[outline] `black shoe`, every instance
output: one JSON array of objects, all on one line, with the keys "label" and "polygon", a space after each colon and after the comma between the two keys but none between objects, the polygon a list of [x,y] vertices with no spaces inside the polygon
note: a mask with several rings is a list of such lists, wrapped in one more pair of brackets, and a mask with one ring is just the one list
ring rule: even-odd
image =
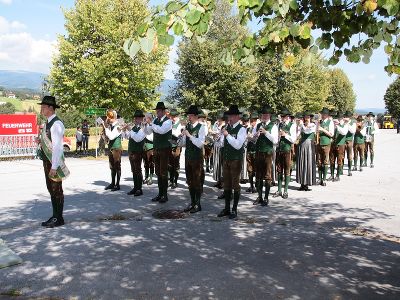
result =
[{"label": "black shoe", "polygon": [[320,183],[321,186],[326,186],[326,182],[322,181]]},{"label": "black shoe", "polygon": [[171,188],[171,189],[175,189],[177,186],[177,184],[176,183],[172,183]]},{"label": "black shoe", "polygon": [[152,185],[153,183],[152,177],[149,177],[147,181],[147,185]]},{"label": "black shoe", "polygon": [[195,205],[191,208],[190,212],[191,214],[201,211],[201,206],[199,205]]},{"label": "black shoe", "polygon": [[111,190],[112,191],[116,191],[120,190],[120,186],[119,185],[115,185]]},{"label": "black shoe", "polygon": [[352,172],[350,172],[349,171],[348,176],[353,176]]},{"label": "black shoe", "polygon": [[336,182],[339,182],[340,181],[340,177],[338,175],[335,179]]},{"label": "black shoe", "polygon": [[374,164],[372,164],[371,163],[370,168],[374,168]]},{"label": "black shoe", "polygon": [[193,206],[191,203],[190,205],[189,205],[182,211],[187,212],[188,212],[192,210]]},{"label": "black shoe", "polygon": [[157,202],[162,198],[160,197],[162,196],[158,195],[150,200],[153,202]]},{"label": "black shoe", "polygon": [[223,193],[216,198],[218,199],[225,199],[225,194]]},{"label": "black shoe", "polygon": [[134,195],[136,191],[136,190],[134,187],[132,190],[127,193],[127,195]]},{"label": "black shoe", "polygon": [[46,226],[47,228],[51,228],[58,227],[64,225],[64,221],[63,218],[59,219],[54,217],[54,218],[51,219],[49,223],[48,222]]},{"label": "black shoe", "polygon": [[113,184],[109,184],[106,188],[105,186],[105,190],[112,190],[113,189],[115,185]]},{"label": "black shoe", "polygon": [[175,184],[172,182],[170,182],[168,186],[169,187],[171,187]]},{"label": "black shoe", "polygon": [[274,181],[272,181],[271,184],[271,186],[276,186],[276,182]]},{"label": "black shoe", "polygon": [[[357,171],[357,167],[353,167],[352,171]],[[351,175],[350,174],[350,176],[351,176]]]},{"label": "black shoe", "polygon": [[41,226],[47,226],[51,221],[54,217],[53,216],[51,217],[46,221],[41,223]]},{"label": "black shoe", "polygon": [[277,191],[277,192],[274,193],[273,196],[275,198],[282,196],[282,193]]},{"label": "black shoe", "polygon": [[305,191],[305,186],[304,185],[300,185],[302,186],[297,190],[300,191]]},{"label": "black shoe", "polygon": [[159,199],[159,203],[166,203],[168,201],[168,197],[163,196]]},{"label": "black shoe", "polygon": [[246,192],[250,193],[254,193],[256,191],[254,187],[248,187],[250,188],[246,189]]},{"label": "black shoe", "polygon": [[217,216],[218,217],[230,216],[230,211],[228,210],[223,209]]},{"label": "black shoe", "polygon": [[288,197],[288,193],[286,192],[284,192],[282,196],[283,199],[287,199]]},{"label": "black shoe", "polygon": [[310,191],[309,187],[307,186],[309,185],[305,185],[303,191]]},{"label": "black shoe", "polygon": [[258,197],[253,203],[253,205],[257,205],[262,203],[263,202],[262,198]]},{"label": "black shoe", "polygon": [[263,198],[265,199],[261,202],[261,206],[268,206],[269,203],[269,199],[267,198]]},{"label": "black shoe", "polygon": [[335,177],[331,176],[325,181],[334,181],[334,178]]},{"label": "black shoe", "polygon": [[233,210],[232,211],[229,216],[229,219],[233,219],[237,218],[237,211]]},{"label": "black shoe", "polygon": [[210,173],[210,169],[208,168],[206,168],[206,173]]},{"label": "black shoe", "polygon": [[359,171],[362,172],[364,170],[360,167]]},{"label": "black shoe", "polygon": [[136,190],[136,192],[134,194],[135,197],[143,195],[143,191],[140,189]]}]

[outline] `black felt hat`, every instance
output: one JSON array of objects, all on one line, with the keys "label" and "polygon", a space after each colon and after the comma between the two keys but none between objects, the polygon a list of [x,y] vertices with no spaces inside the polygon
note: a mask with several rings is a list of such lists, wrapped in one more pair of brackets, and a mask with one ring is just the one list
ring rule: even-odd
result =
[{"label": "black felt hat", "polygon": [[324,107],[321,111],[320,113],[323,114],[330,115],[330,112],[328,108]]},{"label": "black felt hat", "polygon": [[238,107],[238,105],[232,105],[228,108],[230,109],[225,113],[228,115],[240,115],[241,113]]},{"label": "black felt hat", "polygon": [[188,114],[199,115],[200,113],[200,111],[198,107],[196,106],[198,105],[191,105],[187,111],[186,114]]},{"label": "black felt hat", "polygon": [[272,109],[270,105],[266,104],[265,106],[264,104],[260,111],[261,114],[272,114]]},{"label": "black felt hat", "polygon": [[56,104],[56,100],[54,96],[45,96],[41,99],[43,100],[39,103],[37,104],[41,105],[44,104],[49,106],[53,106],[55,108],[60,108],[60,106]]},{"label": "black felt hat", "polygon": [[142,110],[136,110],[134,114],[134,117],[145,117],[145,116]]},{"label": "black felt hat", "polygon": [[166,108],[164,102],[158,102],[156,106],[157,107],[153,109],[155,110],[160,109],[165,110]]}]

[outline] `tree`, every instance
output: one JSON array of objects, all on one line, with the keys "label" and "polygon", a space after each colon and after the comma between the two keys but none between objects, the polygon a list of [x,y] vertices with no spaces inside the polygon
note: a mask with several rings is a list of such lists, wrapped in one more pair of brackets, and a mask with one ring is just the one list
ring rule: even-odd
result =
[{"label": "tree", "polygon": [[49,79],[52,93],[58,96],[63,107],[82,110],[89,107],[112,107],[127,116],[132,115],[135,109],[149,109],[157,99],[158,95],[155,91],[163,79],[163,72],[167,62],[166,47],[160,47],[159,51],[150,55],[140,54],[132,60],[123,54],[123,38],[134,33],[149,13],[146,0],[95,0],[77,0],[74,9],[65,11],[67,35],[58,37],[59,55],[55,57]]},{"label": "tree", "polygon": [[352,84],[347,76],[342,69],[335,69],[329,70],[329,75],[331,88],[330,89],[330,94],[327,100],[330,106],[336,109],[344,112],[348,110],[353,111],[355,107],[356,99],[355,93],[354,93]]},{"label": "tree", "polygon": [[389,85],[384,96],[384,100],[385,102],[386,108],[389,112],[391,114],[397,118],[400,118],[400,77],[398,77],[393,83]]},{"label": "tree", "polygon": [[204,37],[204,41],[200,42],[196,40],[185,39],[180,44],[178,50],[178,58],[177,63],[180,68],[175,75],[177,83],[169,100],[175,102],[181,107],[185,109],[191,104],[195,103],[201,107],[215,111],[234,103],[242,107],[248,107],[252,102],[252,88],[255,86],[256,74],[253,66],[246,66],[238,64],[226,65],[221,64],[218,54],[222,51],[226,43],[231,43],[236,36],[244,36],[247,32],[245,28],[239,22],[238,17],[231,14],[231,7],[228,2],[224,0],[217,1],[217,8],[213,17],[212,24],[209,31]]},{"label": "tree", "polygon": [[0,114],[14,114],[16,112],[16,108],[12,103],[8,102],[7,103],[1,104],[0,107]]},{"label": "tree", "polygon": [[[254,57],[266,55],[272,56],[277,53],[297,56],[304,49],[310,48],[315,54],[318,49],[332,49],[329,64],[335,65],[344,54],[348,61],[357,63],[361,61],[368,63],[373,52],[384,42],[389,61],[385,69],[388,73],[395,73],[400,74],[400,33],[399,18],[400,2],[396,0],[336,0],[328,1],[316,0],[312,1],[306,0],[230,0],[238,9],[241,23],[245,24],[250,20],[259,21],[262,25],[257,32],[241,39],[239,44],[226,45],[222,61],[226,64],[230,64],[235,61],[242,62],[254,61]],[[156,49],[157,44],[171,45],[174,40],[174,35],[182,35],[188,38],[200,38],[207,33],[216,5],[216,0],[172,0],[154,10],[152,16],[146,19],[143,24],[126,42],[125,52],[134,58],[140,49],[145,52]],[[314,40],[312,31],[320,36]],[[285,63],[284,70],[293,66]],[[141,47],[144,43],[149,47]]]}]

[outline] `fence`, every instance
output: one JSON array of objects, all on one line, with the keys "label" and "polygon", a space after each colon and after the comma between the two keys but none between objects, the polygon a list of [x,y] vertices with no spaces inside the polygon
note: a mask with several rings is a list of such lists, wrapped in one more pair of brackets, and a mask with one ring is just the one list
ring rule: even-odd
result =
[{"label": "fence", "polygon": [[37,150],[37,144],[35,140],[38,135],[2,135],[0,138],[0,158],[23,157],[35,157]]}]

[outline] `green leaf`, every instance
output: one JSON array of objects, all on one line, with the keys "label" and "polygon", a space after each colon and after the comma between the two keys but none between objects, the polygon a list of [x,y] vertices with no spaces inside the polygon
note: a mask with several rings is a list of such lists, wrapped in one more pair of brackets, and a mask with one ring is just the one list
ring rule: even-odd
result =
[{"label": "green leaf", "polygon": [[254,47],[255,45],[255,39],[254,41],[253,37],[246,37],[245,42],[244,40],[244,45],[245,47],[250,49]]},{"label": "green leaf", "polygon": [[158,34],[161,35],[165,34],[167,30],[167,24],[162,23],[158,23],[154,25],[156,26],[155,27]]},{"label": "green leaf", "polygon": [[289,5],[292,10],[298,10],[298,7],[297,0],[291,0]]},{"label": "green leaf", "polygon": [[206,33],[207,33],[208,29],[208,23],[201,21],[200,22],[196,31],[198,34],[202,35]]},{"label": "green leaf", "polygon": [[284,29],[283,27],[279,33],[279,37],[283,40],[289,36],[289,30],[286,26]]},{"label": "green leaf", "polygon": [[336,65],[339,61],[339,59],[337,57],[333,56],[329,59],[328,64],[331,65]]},{"label": "green leaf", "polygon": [[208,6],[210,4],[211,0],[198,0],[198,3],[203,6]]},{"label": "green leaf", "polygon": [[196,24],[200,21],[201,17],[201,12],[199,10],[195,9],[193,10],[191,10],[186,16],[186,20],[188,23],[188,24],[192,25],[192,26]]},{"label": "green leaf", "polygon": [[269,41],[267,37],[265,36],[261,38],[259,42],[260,46],[264,46],[268,45]]},{"label": "green leaf", "polygon": [[144,23],[140,25],[137,30],[137,34],[140,36],[144,36],[148,28],[148,24],[146,23]]},{"label": "green leaf", "polygon": [[179,22],[175,22],[177,23],[174,23],[173,28],[172,26],[175,35],[179,35],[178,36],[182,34],[183,30],[183,24]]},{"label": "green leaf", "polygon": [[238,61],[242,59],[242,58],[246,56],[246,55],[243,49],[242,48],[238,48],[238,50],[237,48],[234,54],[234,59]]},{"label": "green leaf", "polygon": [[133,41],[129,49],[129,55],[133,60],[141,48],[141,46],[138,41]]},{"label": "green leaf", "polygon": [[388,14],[392,16],[396,15],[399,11],[400,2],[399,4],[398,0],[384,0],[385,4],[382,7],[387,10]]},{"label": "green leaf", "polygon": [[309,39],[311,36],[311,28],[307,25],[302,25],[301,27],[300,38],[303,39]]},{"label": "green leaf", "polygon": [[365,64],[369,64],[370,60],[370,57],[366,56],[365,55],[362,59],[362,62]]},{"label": "green leaf", "polygon": [[384,50],[386,54],[391,54],[393,50],[393,47],[390,45],[385,45]]},{"label": "green leaf", "polygon": [[147,34],[144,38],[140,38],[140,47],[143,53],[148,54],[150,54],[154,46],[154,38],[156,33],[155,33],[154,29],[150,28],[147,32]]},{"label": "green leaf", "polygon": [[165,35],[159,35],[158,38],[159,43],[166,46],[172,46],[174,43],[174,36],[167,34],[163,34]]},{"label": "green leaf", "polygon": [[166,9],[169,14],[171,14],[179,10],[182,6],[182,4],[178,2],[174,1],[171,1],[167,4]]},{"label": "green leaf", "polygon": [[290,31],[289,29],[291,35],[294,37],[296,37],[300,35],[300,25],[296,24],[294,24],[290,27]]}]

